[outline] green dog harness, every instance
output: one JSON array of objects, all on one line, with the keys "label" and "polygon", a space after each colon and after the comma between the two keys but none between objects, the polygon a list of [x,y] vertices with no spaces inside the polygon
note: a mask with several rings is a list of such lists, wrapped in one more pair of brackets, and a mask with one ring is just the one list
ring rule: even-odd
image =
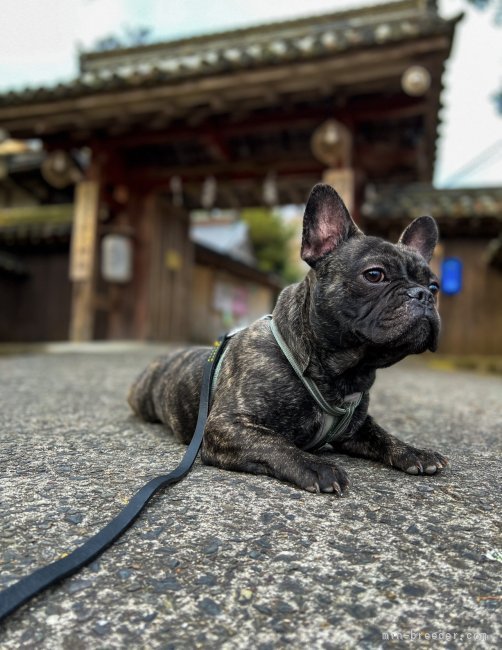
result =
[{"label": "green dog harness", "polygon": [[364,393],[359,392],[346,397],[342,406],[332,406],[326,402],[314,381],[303,373],[290,349],[283,338],[273,318],[268,316],[270,328],[275,339],[291,366],[314,400],[324,413],[324,421],[316,435],[303,449],[310,451],[316,451],[326,444],[332,443],[341,437],[348,427],[356,409],[362,400]]},{"label": "green dog harness", "polygon": [[[266,315],[261,319],[268,320],[272,334],[289,363],[314,400],[321,409],[324,416],[322,424],[315,437],[302,448],[309,451],[316,451],[322,447],[339,439],[348,427],[356,409],[362,400],[364,393],[355,393],[347,397],[341,406],[332,406],[327,403],[312,379],[304,375],[293,354],[280,333],[271,315]],[[210,403],[212,404],[214,393],[218,380],[221,367],[227,351],[225,350],[215,370],[211,391]],[[227,336],[228,339],[246,327],[231,331]]]}]

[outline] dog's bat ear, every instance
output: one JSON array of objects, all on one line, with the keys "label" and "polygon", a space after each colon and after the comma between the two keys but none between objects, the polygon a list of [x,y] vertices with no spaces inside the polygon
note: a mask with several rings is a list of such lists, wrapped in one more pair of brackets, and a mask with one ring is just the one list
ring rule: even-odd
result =
[{"label": "dog's bat ear", "polygon": [[339,195],[329,184],[316,184],[312,190],[306,205],[303,222],[303,230],[301,252],[302,259],[314,268],[319,259],[331,252],[341,243],[350,237],[361,232],[353,221],[344,203]]},{"label": "dog's bat ear", "polygon": [[423,216],[414,220],[404,231],[399,239],[398,243],[406,246],[418,252],[429,263],[433,255],[435,247],[438,241],[439,233],[436,222],[431,216]]}]

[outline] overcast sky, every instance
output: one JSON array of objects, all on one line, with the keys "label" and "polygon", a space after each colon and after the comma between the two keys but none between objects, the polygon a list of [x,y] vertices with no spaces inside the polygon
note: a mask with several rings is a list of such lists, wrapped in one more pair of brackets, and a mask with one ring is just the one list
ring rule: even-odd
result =
[{"label": "overcast sky", "polygon": [[[0,0],[0,90],[47,84],[74,77],[77,73],[77,53],[79,48],[90,49],[98,39],[111,34],[121,35],[126,27],[140,25],[150,27],[155,40],[178,37],[356,6],[379,3],[354,0],[219,0],[85,0]],[[440,5],[443,16],[450,16],[465,10],[466,16],[458,28],[453,51],[444,79],[445,89],[442,96],[443,109],[440,115],[443,123],[440,132],[435,182],[439,186],[463,186],[502,185],[502,116],[497,115],[492,97],[502,83],[502,26],[497,29],[493,23],[493,11],[479,12],[468,6],[465,0],[441,0]],[[481,155],[481,163],[463,175],[456,174]]]}]

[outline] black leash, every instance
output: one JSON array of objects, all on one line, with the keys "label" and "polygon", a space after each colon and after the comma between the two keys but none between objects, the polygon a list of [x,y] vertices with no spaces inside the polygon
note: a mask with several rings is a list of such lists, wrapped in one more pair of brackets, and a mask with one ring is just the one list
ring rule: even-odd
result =
[{"label": "black leash", "polygon": [[169,474],[159,476],[151,480],[139,490],[117,516],[100,531],[67,556],[35,571],[17,582],[0,593],[0,623],[24,604],[52,585],[75,573],[98,557],[120,537],[133,523],[151,498],[161,489],[179,481],[187,475],[195,460],[202,443],[204,430],[209,410],[211,386],[216,366],[230,337],[226,335],[215,342],[204,368],[196,428],[192,439],[180,464]]}]

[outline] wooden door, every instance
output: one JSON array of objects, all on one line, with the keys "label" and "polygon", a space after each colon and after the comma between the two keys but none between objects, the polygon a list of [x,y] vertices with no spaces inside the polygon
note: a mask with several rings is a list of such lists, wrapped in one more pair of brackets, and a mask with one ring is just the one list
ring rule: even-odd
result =
[{"label": "wooden door", "polygon": [[189,337],[189,325],[191,293],[191,278],[193,262],[193,248],[189,235],[189,216],[186,210],[172,206],[171,202],[161,196],[155,196],[149,200],[149,208],[144,216],[149,221],[147,249],[143,258],[147,265],[148,271],[144,280],[147,284],[148,289],[145,331],[147,339],[155,341],[187,341]]}]

